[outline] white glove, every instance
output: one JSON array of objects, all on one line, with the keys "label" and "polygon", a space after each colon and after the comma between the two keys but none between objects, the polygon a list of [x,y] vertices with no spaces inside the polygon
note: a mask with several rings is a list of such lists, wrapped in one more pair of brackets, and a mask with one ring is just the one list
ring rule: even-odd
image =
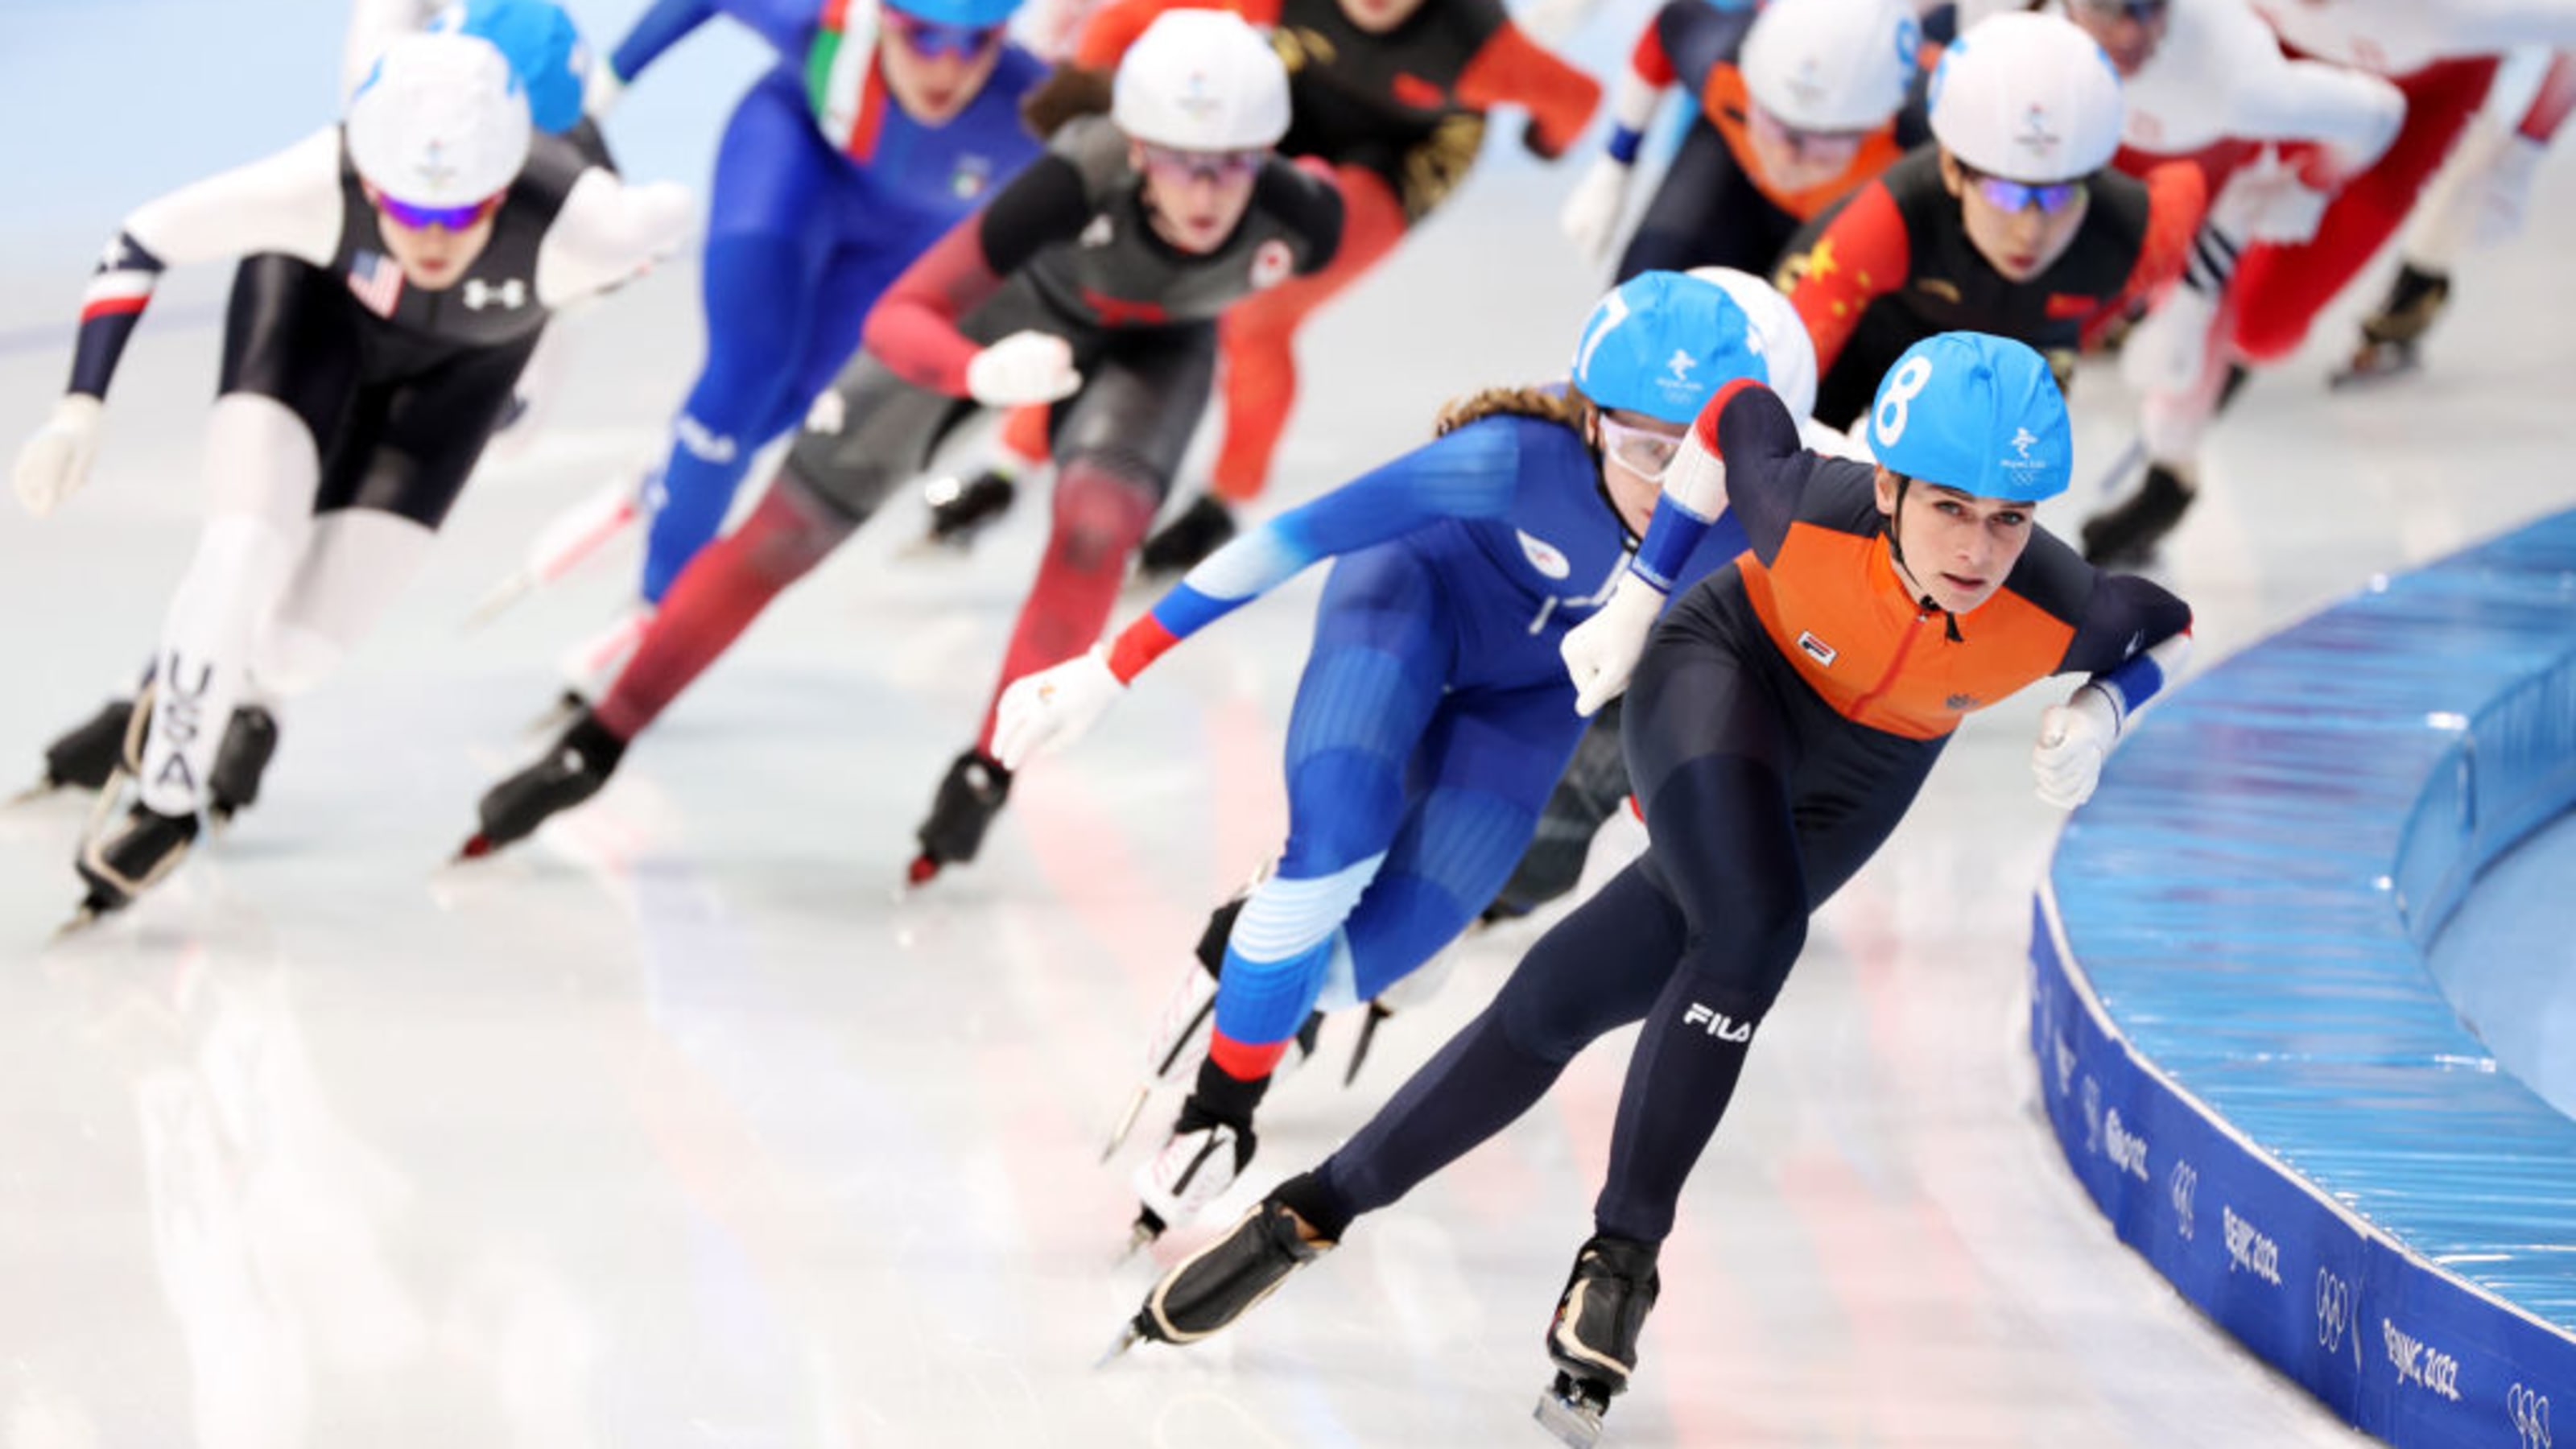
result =
[{"label": "white glove", "polygon": [[2064,704],[2050,706],[2043,712],[2038,740],[2031,759],[2039,799],[2051,806],[2069,811],[2086,802],[2094,793],[2105,758],[2120,730],[2118,710],[2104,690],[2088,684],[2077,689]]},{"label": "white glove", "polygon": [[584,79],[583,114],[595,123],[603,122],[622,97],[626,83],[618,77],[612,64],[604,56],[595,58]]},{"label": "white glove", "polygon": [[1069,343],[1057,335],[1025,329],[1008,335],[978,352],[968,363],[966,381],[972,399],[987,407],[1004,408],[1057,401],[1074,393],[1082,384],[1081,374],[1074,368]]},{"label": "white glove", "polygon": [[1625,689],[1666,599],[1664,593],[1632,571],[1622,575],[1607,603],[1590,619],[1570,630],[1560,644],[1560,652],[1577,692],[1575,707],[1579,715],[1590,716]]},{"label": "white glove", "polygon": [[994,755],[1008,770],[1017,771],[1039,753],[1059,750],[1083,735],[1126,689],[1109,668],[1106,646],[1096,644],[1087,654],[1015,680],[1005,691],[998,705],[993,741]]},{"label": "white glove", "polygon": [[2303,181],[2296,166],[2269,147],[2236,171],[2210,204],[2206,224],[2238,245],[2261,241],[2295,245],[2313,238],[2332,195]]},{"label": "white glove", "polygon": [[33,517],[43,518],[85,484],[97,451],[103,408],[102,400],[85,394],[68,394],[59,401],[51,418],[23,446],[15,463],[14,486],[19,501]]},{"label": "white glove", "polygon": [[1622,216],[1631,167],[1605,154],[1586,171],[1569,194],[1559,213],[1559,227],[1587,260],[1597,263],[1607,258]]},{"label": "white glove", "polygon": [[2516,133],[2487,169],[2472,237],[2476,246],[2490,246],[2509,240],[2523,231],[2531,186],[2547,144]]}]

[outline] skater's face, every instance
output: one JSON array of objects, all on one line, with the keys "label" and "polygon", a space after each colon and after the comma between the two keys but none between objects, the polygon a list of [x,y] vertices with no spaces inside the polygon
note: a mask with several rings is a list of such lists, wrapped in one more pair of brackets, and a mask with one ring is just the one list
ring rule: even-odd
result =
[{"label": "skater's face", "polygon": [[1601,453],[1603,482],[1622,521],[1632,534],[1643,535],[1664,481],[1689,430],[1689,424],[1669,422],[1622,408],[1594,411],[1594,441]]},{"label": "skater's face", "polygon": [[1882,466],[1876,473],[1877,510],[1888,517],[1903,560],[1899,567],[1916,597],[1926,597],[1952,614],[1965,615],[1993,596],[2027,547],[2034,525],[2029,503],[1977,496],[1915,478],[1903,487],[1900,514],[1899,477]]},{"label": "skater's face", "polygon": [[2068,16],[2099,43],[2123,78],[2133,77],[2152,59],[2165,34],[2168,21],[2168,0],[2069,0]]},{"label": "skater's face", "polygon": [[1401,26],[1421,9],[1428,0],[1337,0],[1346,18],[1358,29],[1368,34],[1385,34]]},{"label": "skater's face", "polygon": [[1775,190],[1786,192],[1801,191],[1831,182],[1850,169],[1868,133],[1804,131],[1787,125],[1757,102],[1748,103],[1746,134],[1752,149],[1754,163]]},{"label": "skater's face", "polygon": [[2031,185],[1986,175],[1960,162],[1945,150],[1940,159],[1945,186],[1962,201],[1964,228],[1977,251],[2008,281],[2025,282],[2053,265],[2071,244],[2089,209],[2089,188],[2082,180]]},{"label": "skater's face", "polygon": [[380,237],[412,288],[433,293],[452,287],[471,267],[489,242],[502,198],[499,194],[478,205],[428,213],[396,202],[370,187],[367,194],[377,210]]},{"label": "skater's face", "polygon": [[883,8],[879,47],[880,69],[898,106],[913,120],[935,126],[950,120],[976,98],[993,71],[1003,50],[1004,26],[960,27],[927,21],[890,6]]},{"label": "skater's face", "polygon": [[1231,236],[1247,211],[1267,150],[1195,151],[1131,142],[1131,163],[1143,174],[1143,201],[1154,230],[1165,242],[1186,253],[1205,254],[1217,250]]}]

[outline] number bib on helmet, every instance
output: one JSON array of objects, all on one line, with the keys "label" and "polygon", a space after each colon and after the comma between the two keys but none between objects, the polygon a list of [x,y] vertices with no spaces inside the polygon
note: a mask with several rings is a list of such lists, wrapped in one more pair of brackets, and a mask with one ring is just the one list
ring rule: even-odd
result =
[{"label": "number bib on helmet", "polygon": [[805,80],[808,102],[823,136],[834,149],[844,155],[861,155],[866,151],[884,102],[876,92],[873,76],[875,53],[875,11],[862,0],[827,0],[806,59]]}]

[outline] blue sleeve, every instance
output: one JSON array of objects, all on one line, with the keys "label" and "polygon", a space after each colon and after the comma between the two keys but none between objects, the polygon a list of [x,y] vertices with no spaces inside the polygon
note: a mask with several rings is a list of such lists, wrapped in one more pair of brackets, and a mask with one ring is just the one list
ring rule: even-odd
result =
[{"label": "blue sleeve", "polygon": [[820,8],[816,0],[657,0],[634,24],[610,55],[610,67],[620,81],[631,82],[668,50],[720,12],[753,30],[790,62],[802,62],[816,26]]},{"label": "blue sleeve", "polygon": [[1491,518],[1506,515],[1518,494],[1522,469],[1521,426],[1555,426],[1509,418],[1492,418],[1463,426],[1237,538],[1191,570],[1152,610],[1153,617],[1177,641],[1323,559],[1398,538],[1446,518]]}]

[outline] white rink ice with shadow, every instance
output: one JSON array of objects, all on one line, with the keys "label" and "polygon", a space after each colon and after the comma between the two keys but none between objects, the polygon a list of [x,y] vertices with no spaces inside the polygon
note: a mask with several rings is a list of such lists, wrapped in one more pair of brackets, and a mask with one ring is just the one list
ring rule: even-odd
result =
[{"label": "white rink ice with shadow", "polygon": [[[0,1449],[544,1446],[1536,1446],[1546,1317],[1588,1223],[1629,1033],[1596,1047],[1526,1121],[1389,1211],[1222,1338],[1092,1368],[1154,1271],[1111,1262],[1134,1206],[1124,1178],[1176,1104],[1159,1098],[1113,1170],[1095,1159],[1203,915],[1277,843],[1279,748],[1315,596],[1308,578],[1168,657],[1075,751],[1028,771],[983,860],[898,900],[913,824],[976,721],[1043,528],[1026,506],[968,559],[903,557],[920,508],[908,498],[780,605],[638,745],[601,799],[497,862],[445,869],[483,786],[527,757],[558,649],[607,617],[627,565],[595,569],[469,636],[459,621],[552,513],[651,455],[697,360],[695,267],[684,258],[584,316],[548,432],[469,489],[427,571],[345,672],[283,712],[284,746],[258,807],[125,919],[48,947],[79,894],[68,864],[87,803],[62,797],[0,814]],[[2112,1238],[2044,1132],[2022,1034],[2030,890],[2058,819],[2033,799],[2026,761],[2042,691],[1972,721],[1893,844],[1822,916],[1724,1128],[1686,1195],[1636,1388],[1613,1408],[1607,1445],[1780,1446],[2340,1445],[2355,1437],[2199,1317]],[[2213,438],[2206,498],[2175,539],[2166,573],[2197,604],[2204,661],[2358,586],[2576,499],[2564,410],[2576,189],[2553,163],[2524,241],[2475,261],[2422,376],[2363,396],[2322,389],[2361,298],[2348,299],[2297,363],[2256,381]],[[0,96],[25,117],[0,261],[0,445],[32,431],[61,387],[84,276],[124,210],[175,184],[285,143],[327,116],[341,17],[314,1],[17,0],[0,26]],[[139,668],[193,543],[223,269],[174,275],[128,355],[92,488],[43,524],[0,508],[0,763],[33,779],[41,746]],[[1572,168],[1543,169],[1507,142],[1449,208],[1305,338],[1306,388],[1272,503],[1295,501],[1421,438],[1444,395],[1554,373],[1598,284],[1552,229]],[[1337,1085],[1355,1023],[1332,1023],[1320,1062],[1273,1093],[1246,1196],[1330,1149],[1492,991],[1536,926],[1470,939],[1445,993],[1391,1022],[1355,1088]],[[701,181],[717,123],[758,54],[748,40],[708,37],[644,78],[611,133],[630,174]],[[2129,436],[2117,376],[2096,366],[2078,386],[2088,478]],[[1640,10],[1590,27],[1581,53],[1608,64]],[[112,94],[188,96],[183,109],[109,105]],[[604,44],[627,13],[575,6]],[[2043,510],[2071,532],[2092,498]]]}]

